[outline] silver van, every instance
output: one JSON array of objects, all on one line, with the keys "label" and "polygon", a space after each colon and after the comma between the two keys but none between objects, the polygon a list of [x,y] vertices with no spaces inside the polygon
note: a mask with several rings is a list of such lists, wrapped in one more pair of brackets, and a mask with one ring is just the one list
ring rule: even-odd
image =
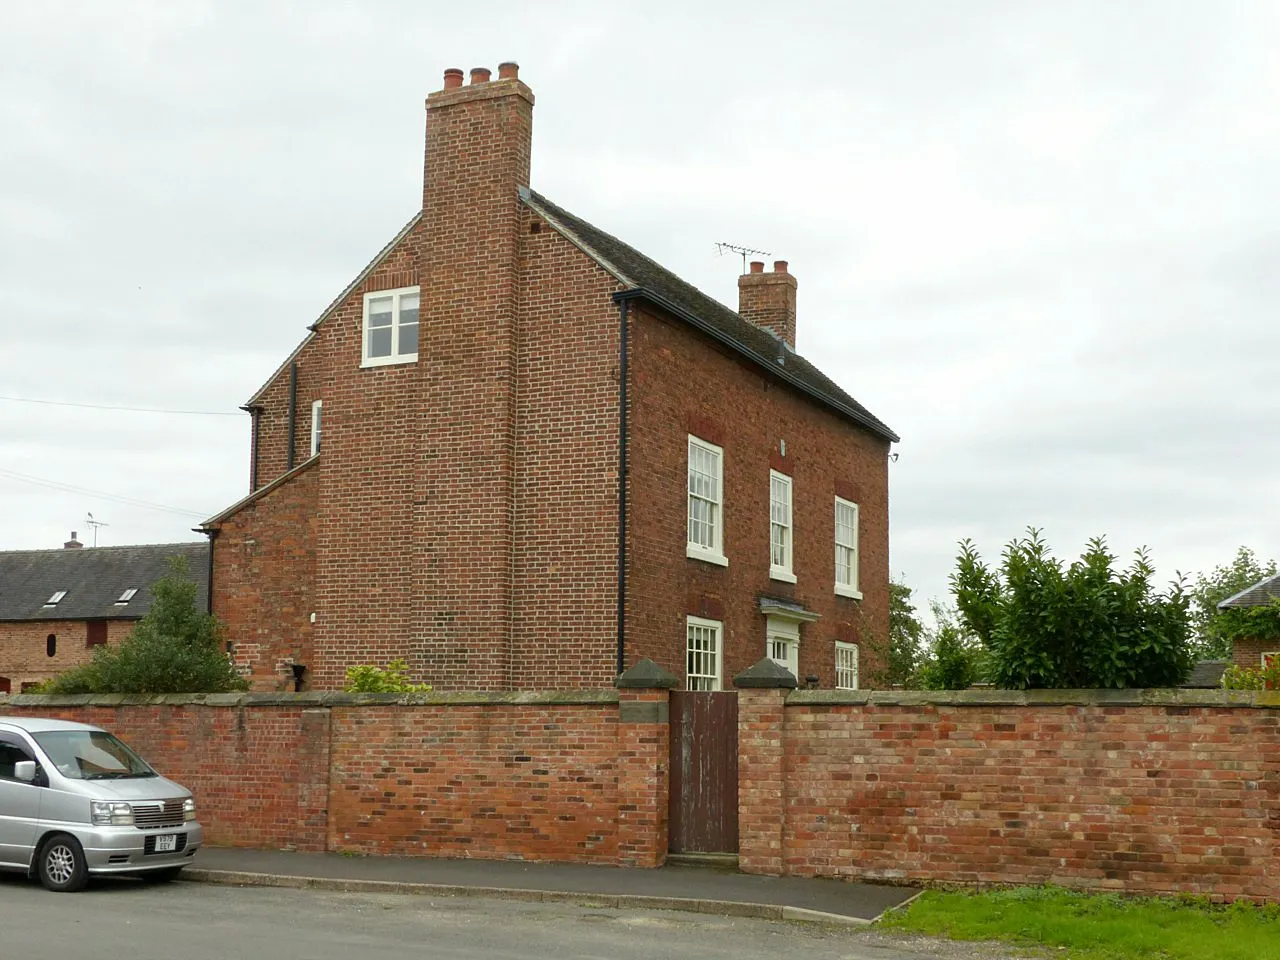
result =
[{"label": "silver van", "polygon": [[202,844],[202,828],[196,820],[195,802],[189,790],[161,776],[120,740],[96,726],[58,720],[0,716],[0,869],[25,871],[55,892],[81,890],[90,874],[131,873],[162,882],[175,878]]}]

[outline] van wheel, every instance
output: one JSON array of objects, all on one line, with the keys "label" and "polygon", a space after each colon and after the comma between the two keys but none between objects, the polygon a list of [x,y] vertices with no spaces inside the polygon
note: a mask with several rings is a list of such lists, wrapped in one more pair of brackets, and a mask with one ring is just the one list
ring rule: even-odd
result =
[{"label": "van wheel", "polygon": [[81,844],[72,836],[65,834],[54,834],[45,841],[39,852],[37,871],[39,879],[46,889],[56,892],[74,892],[84,888],[88,878],[87,866]]}]

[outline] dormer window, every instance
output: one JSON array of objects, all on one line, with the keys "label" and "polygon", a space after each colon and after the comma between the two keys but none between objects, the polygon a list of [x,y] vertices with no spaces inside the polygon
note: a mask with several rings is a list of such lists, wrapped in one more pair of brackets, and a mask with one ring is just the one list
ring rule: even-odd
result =
[{"label": "dormer window", "polygon": [[127,605],[138,592],[137,588],[129,588],[124,591],[115,603],[115,605]]},{"label": "dormer window", "polygon": [[67,595],[67,591],[63,590],[56,592],[42,605],[47,608],[54,607]]}]

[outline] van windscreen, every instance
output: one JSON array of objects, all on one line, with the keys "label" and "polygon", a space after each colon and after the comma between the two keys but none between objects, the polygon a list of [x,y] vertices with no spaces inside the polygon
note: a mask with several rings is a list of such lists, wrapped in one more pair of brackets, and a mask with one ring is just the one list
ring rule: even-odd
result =
[{"label": "van windscreen", "polygon": [[70,778],[86,780],[153,777],[158,775],[144,761],[121,741],[105,731],[83,730],[33,732],[33,737],[62,775]]}]

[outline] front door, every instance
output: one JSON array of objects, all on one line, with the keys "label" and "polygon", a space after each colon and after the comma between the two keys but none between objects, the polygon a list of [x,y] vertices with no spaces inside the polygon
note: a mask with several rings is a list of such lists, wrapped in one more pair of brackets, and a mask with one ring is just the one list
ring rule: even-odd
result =
[{"label": "front door", "polygon": [[16,762],[35,759],[25,743],[12,734],[0,733],[0,863],[28,867],[34,854],[32,848],[36,840],[41,788],[15,779],[14,770]]}]

